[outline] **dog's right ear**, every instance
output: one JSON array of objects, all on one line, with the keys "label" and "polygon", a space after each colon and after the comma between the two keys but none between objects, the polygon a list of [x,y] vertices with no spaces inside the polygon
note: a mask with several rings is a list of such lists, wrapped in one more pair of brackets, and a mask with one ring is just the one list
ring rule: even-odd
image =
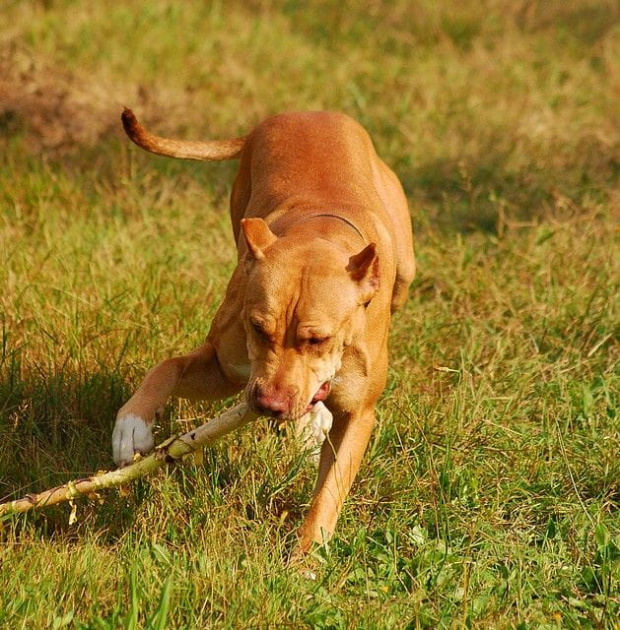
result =
[{"label": "dog's right ear", "polygon": [[249,252],[254,259],[261,260],[265,258],[264,251],[277,240],[277,236],[271,231],[263,219],[259,218],[246,218],[241,220],[241,225]]}]

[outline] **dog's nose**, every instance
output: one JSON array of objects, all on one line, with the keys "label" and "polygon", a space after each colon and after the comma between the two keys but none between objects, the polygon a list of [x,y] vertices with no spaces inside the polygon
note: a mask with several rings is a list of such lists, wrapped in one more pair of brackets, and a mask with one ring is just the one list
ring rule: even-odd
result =
[{"label": "dog's nose", "polygon": [[289,413],[291,409],[291,396],[285,392],[272,388],[262,388],[258,387],[255,391],[254,396],[254,405],[257,412],[278,417]]}]

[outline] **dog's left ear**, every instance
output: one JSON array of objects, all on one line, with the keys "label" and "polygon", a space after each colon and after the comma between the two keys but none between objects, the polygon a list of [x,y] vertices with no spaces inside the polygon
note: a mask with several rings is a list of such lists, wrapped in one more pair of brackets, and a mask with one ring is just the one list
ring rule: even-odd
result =
[{"label": "dog's left ear", "polygon": [[347,269],[351,278],[358,283],[360,290],[360,304],[365,304],[371,300],[378,292],[380,285],[379,260],[376,250],[376,245],[372,242],[356,255],[350,257]]},{"label": "dog's left ear", "polygon": [[265,258],[264,251],[277,240],[277,236],[271,231],[263,219],[259,218],[246,218],[241,220],[241,225],[245,238],[248,249],[254,259],[261,260]]}]

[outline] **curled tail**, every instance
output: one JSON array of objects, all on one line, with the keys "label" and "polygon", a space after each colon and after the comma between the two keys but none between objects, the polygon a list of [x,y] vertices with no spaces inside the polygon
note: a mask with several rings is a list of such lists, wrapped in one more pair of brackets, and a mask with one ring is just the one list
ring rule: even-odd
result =
[{"label": "curled tail", "polygon": [[129,138],[137,145],[143,149],[156,154],[170,157],[203,161],[219,161],[237,158],[240,154],[245,142],[245,137],[226,140],[206,141],[184,141],[164,138],[151,133],[140,124],[131,110],[126,108],[121,117],[124,130]]}]

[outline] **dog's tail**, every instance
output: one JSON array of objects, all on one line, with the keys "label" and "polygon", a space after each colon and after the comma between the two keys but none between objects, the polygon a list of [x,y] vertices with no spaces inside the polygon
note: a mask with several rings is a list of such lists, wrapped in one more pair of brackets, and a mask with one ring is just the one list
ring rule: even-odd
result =
[{"label": "dog's tail", "polygon": [[125,108],[121,117],[124,130],[129,138],[138,146],[150,152],[160,155],[177,158],[204,161],[219,161],[237,158],[240,154],[245,142],[246,138],[242,137],[226,140],[206,141],[184,141],[164,138],[151,133],[140,124],[130,109]]}]

